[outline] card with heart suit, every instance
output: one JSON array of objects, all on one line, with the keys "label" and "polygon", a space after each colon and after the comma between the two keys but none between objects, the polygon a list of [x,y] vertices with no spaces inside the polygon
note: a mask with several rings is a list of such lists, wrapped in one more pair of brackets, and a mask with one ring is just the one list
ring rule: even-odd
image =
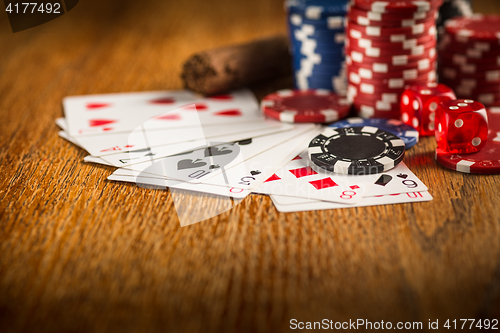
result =
[{"label": "card with heart suit", "polygon": [[[227,135],[214,137],[207,140],[200,140],[198,147],[207,145],[226,144],[233,142],[237,142],[241,145],[257,147],[261,144],[268,145],[278,144],[277,140],[284,135],[287,139],[289,134],[283,133],[295,129],[294,125],[284,124],[281,126],[264,128],[253,131],[251,133],[245,132],[240,132]],[[150,163],[154,160],[183,152],[179,148],[186,146],[190,149],[194,147],[192,142],[183,142],[185,143],[173,144],[148,148],[144,149],[102,156],[102,159],[106,161],[110,164],[117,167],[123,167],[142,163],[146,162]],[[264,139],[267,136],[268,140]]]},{"label": "card with heart suit", "polygon": [[293,138],[313,129],[316,126],[312,124],[304,124],[300,125],[296,125],[293,130],[272,134],[260,137],[256,137],[234,142],[226,143],[185,152],[138,164],[127,166],[128,169],[133,170],[138,173],[145,172],[162,176],[166,178],[187,181],[195,183],[204,182],[208,179],[222,172],[227,172],[231,168],[282,143],[290,142]]},{"label": "card with heart suit", "polygon": [[295,204],[286,204],[288,199],[292,199],[292,197],[287,197],[281,196],[279,201],[276,200],[276,196],[272,194],[271,198],[277,210],[284,213],[291,212],[334,209],[343,208],[364,207],[369,206],[393,204],[421,202],[434,200],[427,190],[422,192],[414,192],[402,193],[387,195],[383,195],[371,197],[363,197],[356,205],[348,205],[323,201],[314,201],[309,203]]},{"label": "card with heart suit", "polygon": [[188,147],[176,152],[181,152],[199,146],[207,144],[207,140],[220,136],[241,133],[246,133],[245,137],[251,137],[253,131],[261,131],[265,129],[274,129],[278,131],[291,128],[289,124],[284,124],[269,120],[261,120],[257,121],[227,125],[200,126],[185,128],[174,128],[151,130],[144,130],[141,128],[128,133],[113,133],[106,135],[100,135],[73,137],[78,143],[78,145],[88,151],[92,156],[103,156],[125,151],[145,149],[179,143],[193,141]]},{"label": "card with heart suit", "polygon": [[150,128],[173,128],[188,127],[199,122],[203,125],[224,124],[234,123],[263,118],[259,110],[258,103],[251,91],[244,89],[229,94],[209,97],[201,97],[187,90],[93,95],[67,97],[63,99],[63,105],[66,118],[68,134],[73,137],[103,133],[113,133],[130,131],[150,119]]},{"label": "card with heart suit", "polygon": [[[394,168],[384,173],[380,174],[378,179],[375,183],[365,195],[365,197],[369,197],[392,194],[416,192],[424,192],[429,189],[410,171],[410,169],[402,162]],[[291,205],[300,204],[313,203],[317,200],[312,200],[294,197],[279,196],[272,196],[275,201],[282,205],[291,204]]]},{"label": "card with heart suit", "polygon": [[296,197],[308,199],[322,200],[347,204],[354,204],[358,202],[376,182],[380,175],[366,175],[362,176],[344,175],[329,172],[318,169],[314,169],[306,151],[296,157],[258,187],[253,192],[265,194],[272,194]]},{"label": "card with heart suit", "polygon": [[142,172],[131,170],[124,168],[117,169],[108,179],[134,182],[146,184],[159,183],[156,181],[151,181],[150,178],[162,178],[164,186],[201,192],[204,192],[241,198],[249,194],[252,189],[264,181],[278,169],[278,168],[300,152],[309,141],[321,132],[321,128],[315,127],[313,129],[295,137],[286,142],[274,147],[255,156],[211,178],[203,183],[181,182],[165,178],[165,175],[157,175],[149,173],[147,168]]}]

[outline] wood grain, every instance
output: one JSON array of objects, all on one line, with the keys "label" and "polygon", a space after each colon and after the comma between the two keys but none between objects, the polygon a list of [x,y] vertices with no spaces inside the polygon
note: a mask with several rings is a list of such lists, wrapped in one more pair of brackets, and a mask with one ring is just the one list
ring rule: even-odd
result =
[{"label": "wood grain", "polygon": [[[454,172],[437,165],[433,157],[435,141],[427,137],[407,154],[405,161],[435,197],[433,202],[284,214],[277,213],[268,197],[253,194],[220,216],[181,228],[174,207],[174,196],[181,212],[192,216],[208,209],[229,208],[228,202],[204,195],[148,189],[106,180],[113,168],[82,163],[85,152],[57,137],[54,119],[62,115],[61,99],[68,95],[182,88],[179,74],[184,59],[201,50],[286,32],[282,1],[83,1],[69,13],[44,25],[12,35],[5,20],[0,21],[0,74],[0,175],[0,332],[287,332],[291,318],[306,321],[328,319],[339,321],[361,318],[373,321],[422,321],[426,325],[429,319],[500,318],[500,176],[478,176]],[[476,11],[499,12],[499,3],[475,0]],[[270,87],[270,83],[256,88],[260,96]]]}]

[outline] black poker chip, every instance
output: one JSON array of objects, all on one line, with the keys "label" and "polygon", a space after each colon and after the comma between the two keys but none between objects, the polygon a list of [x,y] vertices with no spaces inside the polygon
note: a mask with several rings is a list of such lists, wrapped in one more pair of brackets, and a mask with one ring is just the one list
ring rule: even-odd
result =
[{"label": "black poker chip", "polygon": [[392,169],[403,160],[405,152],[405,144],[399,137],[391,133],[375,127],[369,126],[364,127],[328,128],[310,142],[308,150],[309,156],[312,162],[323,169],[341,174],[362,175],[379,173]]}]

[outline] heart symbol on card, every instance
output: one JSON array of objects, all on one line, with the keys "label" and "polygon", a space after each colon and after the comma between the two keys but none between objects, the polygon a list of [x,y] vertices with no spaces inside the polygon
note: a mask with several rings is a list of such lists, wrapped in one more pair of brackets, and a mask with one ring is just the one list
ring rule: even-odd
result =
[{"label": "heart symbol on card", "polygon": [[399,173],[401,174],[397,175],[397,177],[405,179],[409,176],[406,174]]},{"label": "heart symbol on card", "polygon": [[382,175],[376,182],[375,184],[377,185],[384,186],[388,184],[392,179],[393,177],[389,175]]},{"label": "heart symbol on card", "polygon": [[215,156],[226,155],[232,153],[232,150],[225,150],[228,148],[224,147],[220,147],[222,148],[216,147],[207,147],[209,148],[205,149],[204,154],[205,157],[211,156]]},{"label": "heart symbol on card", "polygon": [[86,105],[87,109],[97,109],[106,107],[110,106],[110,104],[104,103],[89,103]]},{"label": "heart symbol on card", "polygon": [[225,94],[227,95],[219,95],[208,97],[211,99],[220,100],[224,100],[224,101],[228,100],[232,100],[234,98],[230,95],[229,95]]},{"label": "heart symbol on card", "polygon": [[89,124],[92,128],[93,127],[101,126],[113,123],[117,122],[115,121],[117,120],[101,119],[92,119],[90,121],[89,119]]},{"label": "heart symbol on card", "polygon": [[231,110],[219,111],[221,112],[216,112],[215,115],[220,116],[241,116],[242,114],[242,112],[238,109],[229,109]]},{"label": "heart symbol on card", "polygon": [[249,173],[253,176],[257,175],[261,173],[259,170],[253,170]]},{"label": "heart symbol on card", "polygon": [[198,159],[194,160],[190,159],[183,159],[185,160],[180,160],[177,165],[178,169],[177,167],[178,170],[194,168],[205,166],[207,163],[202,161]]},{"label": "heart symbol on card", "polygon": [[150,101],[150,103],[155,104],[171,104],[175,103],[175,100],[173,98],[169,97],[165,97],[156,99]]},{"label": "heart symbol on card", "polygon": [[173,114],[171,115],[163,115],[155,117],[154,119],[163,120],[180,120],[181,118],[182,117],[178,114]]}]

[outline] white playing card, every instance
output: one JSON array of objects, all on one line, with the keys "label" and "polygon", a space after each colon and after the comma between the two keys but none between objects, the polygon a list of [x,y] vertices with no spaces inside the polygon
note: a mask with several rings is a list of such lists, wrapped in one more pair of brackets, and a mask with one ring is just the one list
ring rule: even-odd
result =
[{"label": "white playing card", "polygon": [[[167,181],[168,186],[172,187],[229,196],[232,196],[238,193],[238,198],[241,198],[242,193],[246,196],[253,187],[257,186],[271,175],[281,165],[304,149],[304,148],[310,140],[321,132],[321,128],[315,127],[313,129],[293,138],[287,142],[278,146],[272,148],[245,161],[230,169],[211,178],[205,183],[197,183],[185,182],[171,183]],[[147,168],[142,172],[126,169],[128,168],[120,168],[113,173],[112,179],[125,176],[134,178],[139,182],[143,181],[143,178],[155,177],[159,176],[149,173]],[[214,185],[221,188],[225,188],[225,194],[221,194],[220,189],[217,189],[217,193],[210,191],[210,186]],[[164,178],[166,175],[158,175]]]},{"label": "white playing card", "polygon": [[281,132],[259,137],[252,138],[240,141],[236,144],[232,142],[186,152],[143,163],[128,166],[126,167],[139,173],[145,171],[152,174],[162,175],[166,178],[195,182],[205,182],[210,178],[222,172],[228,172],[229,169],[267,150],[284,142],[290,142],[293,138],[313,129],[316,125],[308,124],[296,125],[294,129],[285,132]]},{"label": "white playing card", "polygon": [[[193,143],[182,143],[163,146],[152,147],[144,150],[137,150],[109,155],[102,156],[102,159],[106,161],[110,164],[117,167],[124,167],[146,162],[151,163],[155,160],[182,152],[178,148],[187,144],[193,149]],[[276,136],[280,136],[282,132],[293,130],[294,125],[283,124],[282,126],[276,127],[260,128],[250,133],[246,132],[242,132],[234,133],[229,135],[213,137],[208,140],[211,143],[230,143],[230,142],[246,140],[247,143],[241,142],[247,146],[249,141],[253,146],[257,146],[263,140],[261,137],[270,135],[276,133]],[[268,140],[275,140],[275,136],[271,136]],[[203,147],[203,144],[198,145]]]},{"label": "white playing card", "polygon": [[146,176],[143,174],[138,177],[130,175],[111,174],[107,179],[109,180],[130,182],[145,185],[151,185],[165,188],[167,187],[172,188],[212,194],[240,199],[244,198],[251,192],[241,189],[231,189],[222,186],[193,183],[172,180],[168,180],[164,178]]},{"label": "white playing card", "polygon": [[99,157],[95,157],[90,155],[84,157],[84,162],[89,163],[93,163],[105,165],[109,166],[113,166],[107,162]]},{"label": "white playing card", "polygon": [[[410,170],[402,161],[398,166],[386,172],[379,174],[379,178],[365,195],[365,197],[370,197],[391,194],[417,192],[423,192],[428,190],[427,186],[424,185]],[[290,205],[312,203],[316,201],[316,200],[305,199],[296,197],[273,196],[273,199],[281,205],[292,204]]]},{"label": "white playing card", "polygon": [[240,90],[229,94],[203,98],[188,91],[178,90],[180,91],[170,91],[148,92],[78,96],[66,97],[63,101],[64,110],[68,127],[67,131],[72,136],[78,136],[105,133],[113,133],[130,131],[151,118],[156,117],[150,125],[159,128],[176,128],[193,126],[193,122],[200,121],[202,125],[235,123],[253,119],[263,119],[258,109],[258,103],[253,94],[248,90]]},{"label": "white playing card", "polygon": [[59,126],[63,131],[67,131],[67,128],[66,119],[61,117],[62,118],[56,118],[55,122],[57,126]]},{"label": "white playing card", "polygon": [[257,193],[281,195],[334,202],[346,204],[354,204],[360,200],[373,185],[380,175],[367,175],[361,176],[345,175],[319,170],[315,170],[310,166],[314,163],[310,162],[307,151],[302,153],[278,171],[275,174],[253,191]]},{"label": "white playing card", "polygon": [[319,210],[334,209],[343,208],[362,207],[380,205],[419,202],[434,200],[427,190],[422,192],[413,192],[371,197],[363,197],[356,205],[348,205],[323,201],[314,201],[309,203],[295,204],[281,204],[292,197],[287,197],[281,196],[279,202],[275,199],[278,196],[272,195],[271,198],[277,210],[284,213],[293,212]]},{"label": "white playing card", "polygon": [[257,121],[227,125],[199,126],[187,128],[173,128],[141,131],[141,128],[129,133],[113,133],[106,135],[92,135],[73,137],[78,143],[78,145],[82,147],[94,156],[103,156],[125,151],[145,149],[170,144],[193,141],[192,143],[178,152],[190,149],[207,144],[206,140],[220,136],[238,133],[247,133],[246,137],[251,136],[251,132],[260,130],[273,128],[279,131],[283,129],[284,125],[278,122],[269,120],[261,120]]}]

